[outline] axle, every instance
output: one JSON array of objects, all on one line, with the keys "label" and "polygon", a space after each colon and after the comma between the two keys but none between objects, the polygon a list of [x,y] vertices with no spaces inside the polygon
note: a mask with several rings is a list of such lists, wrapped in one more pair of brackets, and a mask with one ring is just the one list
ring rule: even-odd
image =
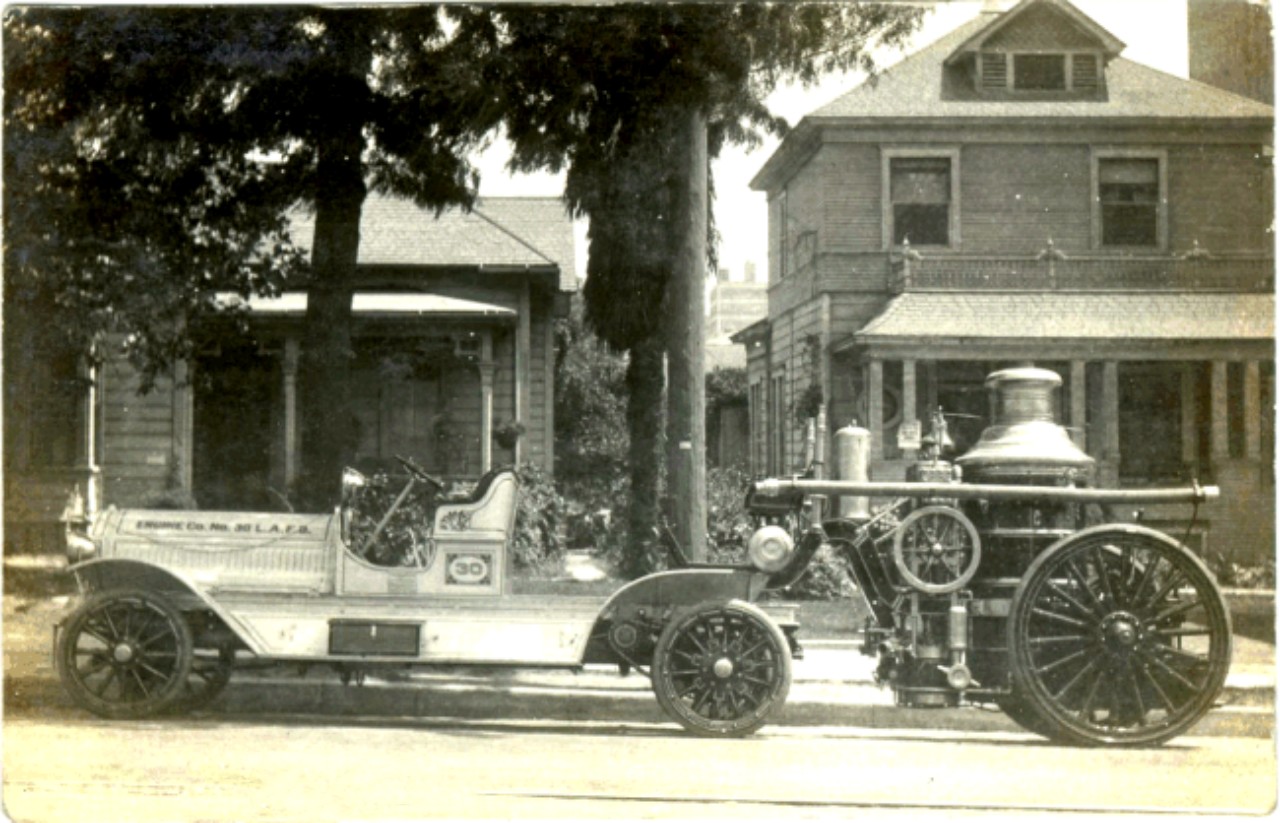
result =
[{"label": "axle", "polygon": [[1197,503],[1218,499],[1220,493],[1218,487],[1194,484],[1189,487],[1153,489],[1099,489],[1063,487],[952,483],[875,482],[825,480],[765,479],[755,482],[755,490],[762,495],[775,496],[787,491],[797,491],[807,495],[834,495],[848,497],[894,497],[1009,500],[1040,500],[1070,503]]}]

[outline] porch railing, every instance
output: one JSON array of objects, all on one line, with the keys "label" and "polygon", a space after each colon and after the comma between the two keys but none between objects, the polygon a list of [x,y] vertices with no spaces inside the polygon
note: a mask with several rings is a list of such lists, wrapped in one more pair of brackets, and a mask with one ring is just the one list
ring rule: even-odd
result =
[{"label": "porch railing", "polygon": [[1065,255],[1051,247],[1034,256],[985,256],[969,255],[923,256],[908,247],[892,255],[890,285],[895,292],[927,290],[1025,290],[1080,291],[1147,290],[1270,292],[1275,288],[1275,259],[1264,255],[1211,255],[1201,252],[1167,256],[1143,256]]}]

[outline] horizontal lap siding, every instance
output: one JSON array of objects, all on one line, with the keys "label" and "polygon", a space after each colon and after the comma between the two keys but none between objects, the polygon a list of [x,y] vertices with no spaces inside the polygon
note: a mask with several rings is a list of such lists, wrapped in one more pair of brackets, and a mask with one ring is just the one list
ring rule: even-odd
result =
[{"label": "horizontal lap siding", "polygon": [[553,352],[548,351],[549,329],[552,322],[550,302],[535,295],[532,301],[531,352],[529,367],[530,403],[525,415],[524,456],[527,461],[545,467],[552,465],[550,458],[551,444],[547,441],[546,432],[551,422],[549,402],[553,387],[548,384],[549,367],[554,357]]},{"label": "horizontal lap siding", "polygon": [[961,244],[956,251],[992,254],[1034,254],[1045,248],[1050,237],[1062,251],[1086,252],[1090,247],[1091,207],[1090,147],[1079,145],[978,145],[963,147],[960,163],[961,181],[960,202]]},{"label": "horizontal lap siding", "polygon": [[1270,251],[1274,240],[1269,231],[1273,218],[1273,170],[1269,162],[1257,157],[1262,146],[1250,145],[1212,145],[1208,146],[1172,146],[1168,153],[1169,221],[1170,248],[1174,251],[1185,251],[1197,240],[1201,247],[1211,252],[1248,251]]},{"label": "horizontal lap siding", "polygon": [[882,246],[881,221],[880,149],[874,144],[837,143],[824,145],[812,162],[821,174],[819,178],[824,192],[822,251],[859,252],[880,250]]},{"label": "horizontal lap siding", "polygon": [[141,504],[148,494],[165,489],[173,471],[174,411],[174,385],[170,378],[161,378],[154,389],[143,395],[137,394],[140,384],[136,370],[125,361],[115,360],[106,364],[102,372],[101,401],[103,405],[101,441],[103,445],[101,459],[104,505],[135,506]]}]

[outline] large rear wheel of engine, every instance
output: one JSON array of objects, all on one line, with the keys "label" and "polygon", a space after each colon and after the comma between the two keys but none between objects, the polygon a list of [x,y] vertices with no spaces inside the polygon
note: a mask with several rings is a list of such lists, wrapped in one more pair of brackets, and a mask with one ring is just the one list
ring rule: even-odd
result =
[{"label": "large rear wheel of engine", "polygon": [[1012,600],[1009,634],[1014,692],[1022,696],[1036,724],[1045,723],[1048,737],[1082,745],[1158,745],[1184,732],[1209,711],[1225,680],[1231,656],[1231,627],[1224,599],[1203,564],[1188,550],[1163,535],[1143,528],[1094,529],[1063,542],[1034,560]]},{"label": "large rear wheel of engine", "polygon": [[701,605],[679,612],[665,627],[655,647],[652,672],[653,687],[658,701],[666,713],[688,730],[706,736],[730,737],[747,735],[759,729],[785,701],[791,683],[791,661],[789,645],[782,631],[759,608],[739,600]]},{"label": "large rear wheel of engine", "polygon": [[192,663],[192,638],[184,616],[168,599],[157,593],[142,591],[111,591],[92,597],[71,615],[58,637],[56,663],[61,681],[74,702],[97,715],[113,719],[130,719],[148,716],[167,709],[183,695]]}]

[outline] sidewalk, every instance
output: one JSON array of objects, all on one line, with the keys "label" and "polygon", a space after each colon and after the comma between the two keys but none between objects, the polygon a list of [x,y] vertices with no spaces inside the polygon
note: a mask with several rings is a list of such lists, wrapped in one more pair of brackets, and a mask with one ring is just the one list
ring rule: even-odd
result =
[{"label": "sidewalk", "polygon": [[[605,724],[667,724],[645,676],[634,672],[623,678],[613,666],[589,666],[581,670],[498,669],[470,666],[392,671],[369,676],[362,686],[343,686],[327,665],[314,665],[300,677],[296,665],[238,669],[228,689],[209,710],[215,714],[238,716],[266,714],[416,718],[503,722],[591,722]],[[801,617],[804,658],[793,663],[793,684],[786,705],[773,722],[777,725],[997,732],[1019,732],[1019,728],[1000,712],[976,707],[949,709],[908,709],[894,706],[892,692],[873,683],[875,660],[859,653],[860,639],[835,625],[840,620],[829,615],[815,614],[815,625],[828,627],[817,637],[805,630],[804,604]],[[70,705],[56,678],[50,658],[51,627],[65,608],[66,598],[7,596],[3,599],[5,696],[7,709],[33,711]],[[1192,731],[1192,735],[1268,736],[1274,728],[1275,650],[1270,644],[1238,636],[1234,639],[1233,662],[1219,706]]]}]

